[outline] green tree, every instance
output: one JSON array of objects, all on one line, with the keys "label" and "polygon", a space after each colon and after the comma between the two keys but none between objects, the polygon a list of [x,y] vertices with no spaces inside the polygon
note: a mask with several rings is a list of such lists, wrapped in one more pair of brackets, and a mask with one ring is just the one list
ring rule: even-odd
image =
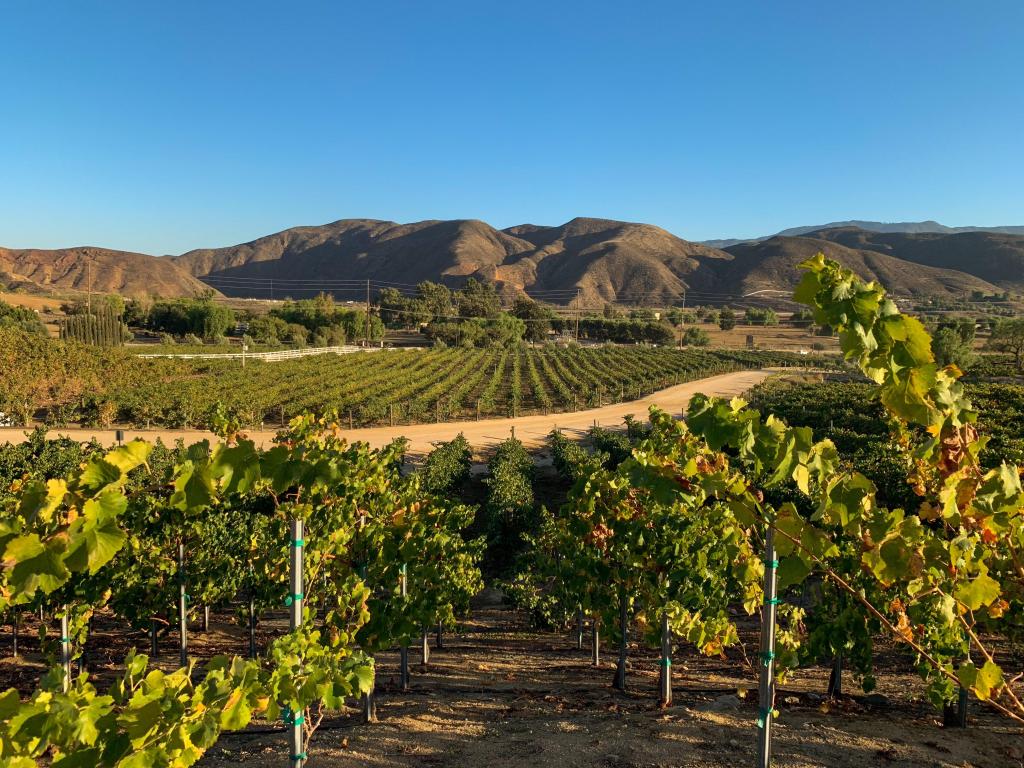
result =
[{"label": "green tree", "polygon": [[492,347],[509,347],[521,342],[527,330],[527,325],[523,320],[508,313],[500,312],[494,318],[487,320],[484,326],[488,345]]},{"label": "green tree", "polygon": [[266,344],[281,341],[287,337],[289,323],[278,317],[267,315],[252,319],[248,324],[248,333],[257,343]]},{"label": "green tree", "polygon": [[33,334],[43,336],[48,335],[45,327],[36,312],[27,308],[14,306],[0,300],[0,328],[15,328]]},{"label": "green tree", "polygon": [[497,317],[501,310],[501,301],[493,283],[487,283],[479,281],[471,277],[461,289],[455,293],[458,309],[458,313],[461,317],[476,318],[492,318]]},{"label": "green tree", "polygon": [[[413,327],[417,324],[418,319],[411,307],[416,301],[405,296],[395,288],[384,288],[378,294],[376,302],[384,323],[388,328],[399,329]],[[424,322],[430,322],[428,317]]]},{"label": "green tree", "polygon": [[734,312],[728,307],[723,307],[718,314],[718,324],[721,330],[726,331],[733,329],[736,325],[736,317]]},{"label": "green tree", "polygon": [[704,347],[710,345],[710,335],[700,327],[694,326],[686,328],[682,336],[682,344],[685,346],[691,346]]},{"label": "green tree", "polygon": [[976,360],[972,351],[970,342],[965,341],[955,328],[947,326],[938,329],[935,333],[932,340],[932,349],[938,364],[943,366],[953,364],[963,370],[967,368]]},{"label": "green tree", "polygon": [[778,317],[774,310],[770,308],[748,308],[745,313],[744,320],[746,324],[753,325],[773,326],[778,324]]},{"label": "green tree", "polygon": [[552,321],[554,314],[550,309],[526,297],[518,297],[514,303],[511,314],[525,322],[525,330],[524,337],[530,342],[541,342],[547,339],[548,334],[552,327]]},{"label": "green tree", "polygon": [[1024,317],[1010,320],[1003,320],[996,325],[991,334],[987,346],[991,350],[1012,354],[1014,358],[1016,367],[1024,372]]},{"label": "green tree", "polygon": [[444,285],[428,281],[423,281],[417,285],[417,311],[423,315],[416,318],[421,322],[435,322],[439,320],[451,318],[456,313],[451,290]]}]

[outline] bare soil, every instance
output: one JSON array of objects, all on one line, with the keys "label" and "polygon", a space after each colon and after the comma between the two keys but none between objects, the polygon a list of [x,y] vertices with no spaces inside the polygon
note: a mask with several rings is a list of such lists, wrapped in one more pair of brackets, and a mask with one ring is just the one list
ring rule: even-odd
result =
[{"label": "bare soil", "polygon": [[696,326],[707,332],[711,340],[711,348],[743,349],[749,348],[747,337],[752,335],[754,348],[758,349],[797,352],[802,350],[810,352],[814,344],[821,344],[827,352],[835,352],[839,350],[838,337],[826,337],[816,336],[807,329],[790,326],[755,326],[739,325],[727,331],[721,330],[717,324],[704,323]]},{"label": "bare soil", "polygon": [[[355,768],[359,766],[424,766],[535,768],[539,766],[674,767],[705,768],[755,764],[756,751],[757,677],[747,658],[756,657],[757,623],[753,618],[740,625],[745,648],[729,648],[726,658],[698,656],[688,647],[677,648],[673,662],[674,703],[666,709],[657,704],[658,659],[655,650],[631,643],[626,693],[611,688],[616,650],[604,643],[600,667],[590,665],[589,630],[581,651],[572,633],[534,630],[514,609],[478,600],[470,617],[437,648],[433,633],[429,662],[422,667],[418,643],[410,652],[412,683],[408,692],[398,690],[398,651],[377,656],[377,724],[363,724],[357,701],[346,711],[326,715],[310,746],[310,768]],[[904,650],[882,641],[877,644],[878,689],[865,697],[849,674],[844,677],[844,696],[830,700],[824,695],[829,671],[823,667],[801,668],[777,691],[773,765],[783,768],[890,766],[941,768],[1024,768],[1024,731],[972,701],[967,730],[943,727],[940,716],[923,698],[923,686]],[[214,768],[240,764],[257,768],[288,766],[287,735],[281,723],[255,722],[245,732],[225,733],[198,765]],[[149,654],[149,639],[144,633],[132,633],[110,614],[100,614],[88,645],[88,667],[101,691],[118,676],[128,647]],[[189,654],[200,663],[216,654],[246,654],[246,632],[229,609],[213,612],[208,632],[200,630],[198,609],[189,628]],[[27,694],[45,669],[39,650],[37,619],[25,614],[21,630],[21,657],[11,659],[9,634],[1,641],[0,688],[15,686]],[[278,610],[261,621],[257,638],[260,649],[287,628],[285,612]],[[178,666],[177,632],[162,634],[156,666],[170,671]]]},{"label": "bare soil", "polygon": [[[579,651],[569,635],[531,631],[511,609],[479,607],[456,635],[445,636],[444,649],[432,651],[429,663],[421,670],[418,651],[410,651],[413,674],[410,692],[397,691],[397,653],[385,654],[378,659],[378,724],[363,724],[357,709],[325,720],[310,746],[310,765],[337,768],[361,766],[427,766],[532,768],[536,766],[606,766],[610,768],[645,768],[652,766],[705,768],[755,764],[756,754],[756,681],[734,651],[728,661],[681,654],[674,668],[675,703],[664,710],[656,703],[657,659],[652,650],[632,648],[627,693],[612,690],[613,650],[605,647],[602,666],[590,666],[589,650]],[[775,725],[774,765],[786,768],[889,766],[926,766],[930,768],[1023,766],[1024,746],[1021,731],[974,705],[967,730],[943,728],[934,710],[921,699],[921,685],[904,658],[894,658],[880,677],[880,693],[873,697],[851,696],[829,701],[822,695],[828,678],[826,669],[806,669],[781,688],[777,700],[781,715]],[[243,733],[225,735],[199,764],[208,768],[240,764],[254,767],[287,765],[287,739],[283,730],[263,724]]]}]

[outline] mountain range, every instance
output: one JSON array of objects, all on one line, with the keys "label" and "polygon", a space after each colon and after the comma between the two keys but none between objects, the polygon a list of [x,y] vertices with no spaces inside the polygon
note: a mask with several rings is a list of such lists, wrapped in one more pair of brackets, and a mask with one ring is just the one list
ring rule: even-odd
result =
[{"label": "mountain range", "polygon": [[[968,232],[987,232],[1005,234],[1024,235],[1024,226],[974,227],[976,226],[950,227],[933,220],[918,222],[883,222],[860,220],[848,220],[819,225],[793,227],[779,232],[775,236],[793,237],[830,229],[845,228],[855,228],[877,233],[936,234],[952,234]],[[710,247],[723,248],[742,243],[757,242],[770,239],[773,235],[753,238],[731,238],[701,241]]]},{"label": "mountain range", "polygon": [[195,296],[211,288],[227,296],[264,298],[305,297],[326,289],[341,299],[362,299],[367,280],[377,287],[390,284],[407,291],[423,279],[458,286],[470,276],[495,282],[507,296],[524,293],[552,303],[566,304],[578,294],[589,307],[606,302],[657,305],[679,303],[685,294],[687,304],[745,303],[749,295],[782,297],[796,285],[799,261],[820,250],[869,279],[877,279],[896,295],[960,297],[975,291],[987,294],[1024,291],[1024,227],[951,228],[932,222],[885,224],[874,222],[837,222],[819,227],[799,227],[762,239],[692,243],[653,225],[592,218],[576,218],[560,226],[520,225],[499,230],[480,220],[434,220],[405,224],[371,219],[345,219],[321,226],[295,227],[243,244],[162,257],[91,247],[45,250],[0,248],[0,284],[32,290],[85,289],[129,295]]}]

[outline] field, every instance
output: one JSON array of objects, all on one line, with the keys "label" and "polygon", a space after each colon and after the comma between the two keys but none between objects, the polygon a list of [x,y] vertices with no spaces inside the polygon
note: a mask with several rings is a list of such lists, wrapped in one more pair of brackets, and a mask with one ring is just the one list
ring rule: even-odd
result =
[{"label": "field", "polygon": [[[240,360],[141,359],[117,348],[96,352],[70,344],[59,352],[49,348],[36,355],[31,349],[11,360],[0,388],[0,409],[28,421],[33,419],[54,426],[81,425],[185,428],[209,426],[211,412],[219,402],[247,428],[282,425],[299,413],[336,410],[345,426],[393,425],[569,411],[635,399],[668,386],[724,372],[774,365],[808,364],[808,358],[784,353],[661,349],[648,347],[519,347],[503,350],[378,350],[339,356],[329,354],[276,362],[249,360],[243,369]],[[40,356],[52,372],[40,383],[38,371]]]},{"label": "field", "polygon": [[[0,606],[20,647],[0,667],[8,687],[0,696],[0,756],[14,767],[148,766],[314,764],[695,766],[747,765],[771,746],[778,766],[933,765],[1021,766],[1024,707],[1024,502],[1020,470],[1024,388],[976,380],[960,387],[957,368],[935,366],[929,337],[920,323],[894,312],[879,289],[820,259],[810,264],[802,294],[835,324],[849,367],[761,384],[751,402],[693,393],[684,417],[653,408],[646,419],[624,418],[639,396],[712,373],[801,361],[778,353],[681,350],[631,347],[394,351],[241,366],[238,361],[142,360],[128,353],[28,340],[20,349],[2,348],[7,403],[35,396],[33,415],[204,423],[219,439],[172,445],[135,440],[113,449],[33,432],[24,443],[0,446]],[[571,411],[612,401],[617,424],[548,433],[539,457],[514,433],[480,456],[460,434],[411,463],[403,441],[361,443],[347,426],[480,416]],[[278,407],[293,417],[272,442],[257,442],[244,430]],[[764,373],[749,370],[703,381],[762,380]],[[392,430],[439,429],[431,423]]]},{"label": "field", "polygon": [[736,349],[748,349],[748,336],[752,336],[755,349],[813,353],[814,345],[820,345],[822,351],[834,354],[839,348],[837,339],[833,337],[813,335],[805,328],[786,325],[767,326],[751,325],[740,325],[728,330],[721,330],[717,324],[702,323],[695,326],[707,332],[713,348]]}]

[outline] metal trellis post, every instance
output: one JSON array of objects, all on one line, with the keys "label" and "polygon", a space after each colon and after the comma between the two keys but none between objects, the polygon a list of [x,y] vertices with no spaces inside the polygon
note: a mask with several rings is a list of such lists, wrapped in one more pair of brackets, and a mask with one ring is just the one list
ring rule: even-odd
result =
[{"label": "metal trellis post", "polygon": [[[291,530],[290,553],[290,593],[287,601],[290,607],[289,625],[291,632],[299,629],[303,623],[304,588],[303,567],[304,525],[302,520],[292,518],[290,526]],[[304,749],[304,721],[305,711],[290,713],[290,764],[296,768],[301,768],[305,764],[306,756]]]},{"label": "metal trellis post", "polygon": [[758,768],[769,768],[771,760],[771,729],[773,718],[775,685],[774,680],[775,634],[778,599],[776,586],[778,562],[774,542],[774,529],[769,525],[766,532],[765,547],[764,603],[762,607],[762,617],[760,647],[760,666],[758,732]]}]

